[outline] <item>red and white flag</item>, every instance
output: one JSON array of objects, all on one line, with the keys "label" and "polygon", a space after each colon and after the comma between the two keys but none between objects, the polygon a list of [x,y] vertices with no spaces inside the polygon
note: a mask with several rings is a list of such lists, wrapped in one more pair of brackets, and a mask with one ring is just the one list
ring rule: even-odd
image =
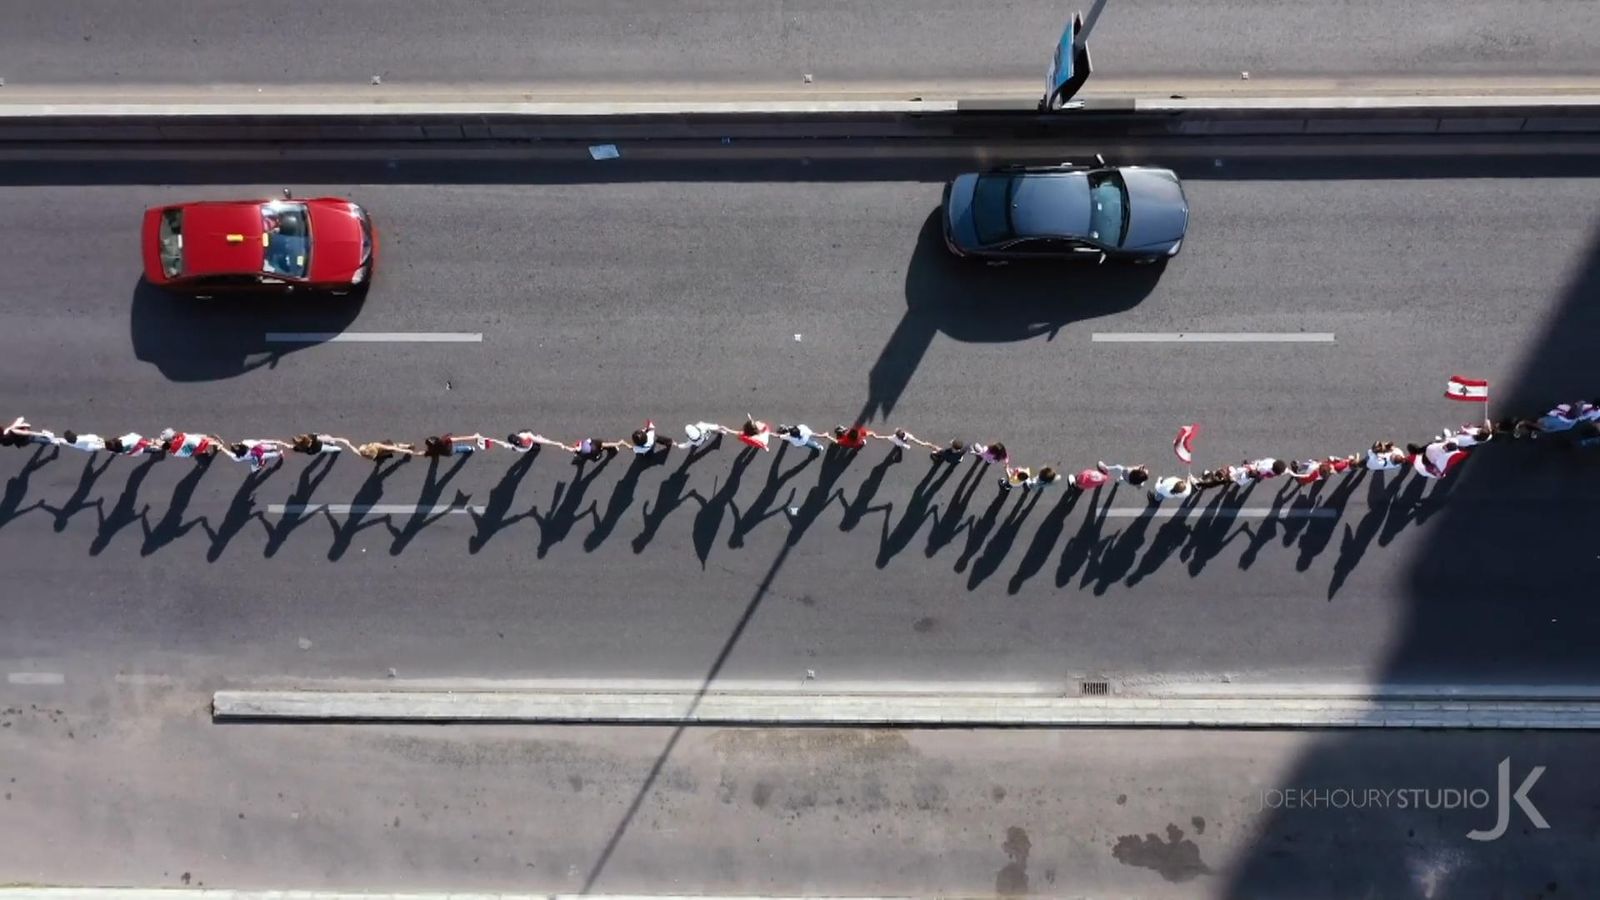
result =
[{"label": "red and white flag", "polygon": [[1454,375],[1448,381],[1445,396],[1449,399],[1468,402],[1488,402],[1488,380],[1466,378],[1459,375]]},{"label": "red and white flag", "polygon": [[1192,458],[1193,443],[1200,430],[1199,424],[1189,424],[1181,427],[1173,446],[1175,454],[1184,464],[1188,465],[1192,463]]}]

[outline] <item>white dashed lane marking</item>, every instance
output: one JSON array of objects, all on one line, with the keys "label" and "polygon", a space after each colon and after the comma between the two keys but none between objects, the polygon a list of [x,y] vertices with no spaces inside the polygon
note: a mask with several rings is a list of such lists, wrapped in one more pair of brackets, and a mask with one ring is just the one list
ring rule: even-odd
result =
[{"label": "white dashed lane marking", "polygon": [[338,333],[267,333],[265,339],[267,343],[302,344],[338,342],[389,343],[483,343],[483,333],[429,332],[342,332]]},{"label": "white dashed lane marking", "polygon": [[7,674],[7,683],[17,685],[61,685],[66,681],[62,673],[42,672],[12,672]]},{"label": "white dashed lane marking", "polygon": [[1313,333],[1299,332],[1285,333],[1251,332],[1228,333],[1220,332],[1097,332],[1092,334],[1091,342],[1104,343],[1335,343],[1334,333]]}]

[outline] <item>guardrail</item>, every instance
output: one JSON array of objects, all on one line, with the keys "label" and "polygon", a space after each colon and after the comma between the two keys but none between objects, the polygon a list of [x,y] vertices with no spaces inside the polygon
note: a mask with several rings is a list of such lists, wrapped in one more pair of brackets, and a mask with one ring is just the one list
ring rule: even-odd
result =
[{"label": "guardrail", "polygon": [[1107,137],[1198,137],[1374,135],[1600,134],[1600,102],[1521,105],[1488,105],[1285,107],[1230,103],[1214,106],[1182,105],[1188,102],[1102,102],[1091,108],[1064,113],[1044,113],[1009,102],[958,101],[929,104],[897,100],[894,110],[720,110],[708,106],[685,112],[595,110],[593,105],[525,104],[529,111],[373,112],[371,104],[309,112],[276,105],[222,114],[194,106],[175,110],[90,114],[34,111],[24,115],[0,106],[0,145],[27,143],[226,143],[517,142],[551,140],[637,140],[774,138]]}]

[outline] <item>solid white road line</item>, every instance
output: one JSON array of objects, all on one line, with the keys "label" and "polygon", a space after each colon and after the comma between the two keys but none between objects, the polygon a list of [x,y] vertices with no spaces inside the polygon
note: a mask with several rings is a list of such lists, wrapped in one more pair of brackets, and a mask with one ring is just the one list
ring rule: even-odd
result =
[{"label": "solid white road line", "polygon": [[271,504],[266,508],[270,515],[301,515],[325,512],[334,515],[407,515],[422,514],[429,515],[483,513],[485,508],[481,505],[458,506],[448,505],[438,505],[425,507],[417,505],[390,504],[357,505],[349,504]]},{"label": "solid white road line", "polygon": [[265,339],[267,343],[296,343],[358,342],[369,343],[481,343],[484,339],[482,333],[432,332],[341,332],[337,333],[267,333]]},{"label": "solid white road line", "polygon": [[1226,508],[1208,510],[1200,506],[1184,507],[1158,507],[1154,509],[1120,508],[1106,510],[1103,515],[1115,519],[1135,519],[1148,516],[1155,518],[1173,518],[1183,515],[1197,519],[1206,516],[1252,519],[1283,518],[1288,519],[1337,518],[1340,514],[1339,510],[1327,508],[1298,509],[1246,508]]},{"label": "solid white road line", "polygon": [[65,679],[61,673],[41,672],[13,672],[7,674],[7,683],[18,685],[60,685],[64,683]]},{"label": "solid white road line", "polygon": [[1092,334],[1091,342],[1110,343],[1335,343],[1334,333],[1309,333],[1303,332],[1281,333],[1259,332],[1097,332]]}]

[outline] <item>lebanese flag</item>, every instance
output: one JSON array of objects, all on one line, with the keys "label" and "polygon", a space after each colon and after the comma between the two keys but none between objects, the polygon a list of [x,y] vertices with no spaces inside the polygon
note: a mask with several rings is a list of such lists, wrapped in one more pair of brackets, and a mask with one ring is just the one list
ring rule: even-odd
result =
[{"label": "lebanese flag", "polygon": [[1467,402],[1488,402],[1488,380],[1466,378],[1459,375],[1452,375],[1448,382],[1445,395],[1448,399]]},{"label": "lebanese flag", "polygon": [[1200,430],[1199,424],[1189,424],[1181,427],[1173,446],[1174,453],[1186,465],[1192,464],[1192,455],[1193,443]]}]

